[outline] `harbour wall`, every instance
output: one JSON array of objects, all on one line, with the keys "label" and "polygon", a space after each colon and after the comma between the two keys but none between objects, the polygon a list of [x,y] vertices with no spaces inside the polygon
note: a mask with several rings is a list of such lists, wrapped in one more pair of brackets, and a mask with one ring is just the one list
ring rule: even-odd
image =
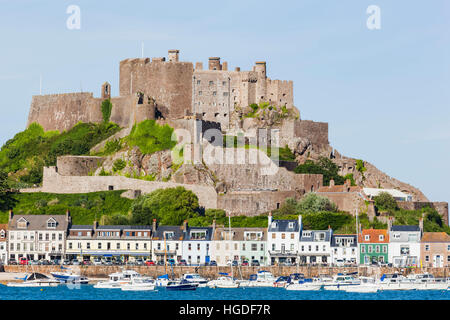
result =
[{"label": "harbour wall", "polygon": [[[314,277],[322,274],[333,275],[338,273],[357,272],[361,276],[370,276],[381,277],[381,275],[397,272],[404,275],[427,272],[434,275],[435,278],[450,277],[450,267],[442,268],[403,268],[381,267],[321,267],[313,266],[309,267],[305,266],[299,267],[274,266],[262,267],[254,267],[246,266],[244,267],[234,267],[233,270],[235,278],[241,278],[248,279],[251,274],[254,274],[261,270],[265,270],[269,271],[276,276],[289,275],[293,273],[302,273],[307,277]],[[180,277],[186,273],[197,273],[206,278],[218,278],[219,272],[230,273],[230,267],[211,266],[207,267],[181,266],[174,266],[173,271],[175,277]],[[107,278],[109,274],[122,271],[122,267],[118,266],[66,266],[75,273],[79,273],[90,278]],[[22,266],[13,265],[3,267],[4,273],[22,273],[37,272],[47,274],[54,272],[61,271],[60,266]],[[162,266],[132,266],[125,268],[139,272],[140,274],[150,276],[155,278],[166,273],[170,275],[172,274],[171,268]]]}]

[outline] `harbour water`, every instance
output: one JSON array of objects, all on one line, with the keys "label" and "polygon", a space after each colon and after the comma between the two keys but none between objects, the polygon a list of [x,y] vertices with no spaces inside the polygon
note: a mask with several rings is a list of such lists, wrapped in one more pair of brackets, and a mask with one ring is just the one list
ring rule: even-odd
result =
[{"label": "harbour water", "polygon": [[288,291],[283,288],[252,288],[222,289],[200,288],[194,291],[168,291],[164,288],[160,288],[154,291],[135,292],[123,291],[119,289],[96,289],[91,285],[85,285],[73,287],[62,285],[56,287],[38,288],[25,288],[7,287],[0,284],[0,300],[450,300],[450,291],[439,291],[435,290],[425,291],[418,291],[414,290],[406,291],[388,291],[373,293],[348,293],[341,291],[328,291],[324,290],[307,292],[305,291]]}]

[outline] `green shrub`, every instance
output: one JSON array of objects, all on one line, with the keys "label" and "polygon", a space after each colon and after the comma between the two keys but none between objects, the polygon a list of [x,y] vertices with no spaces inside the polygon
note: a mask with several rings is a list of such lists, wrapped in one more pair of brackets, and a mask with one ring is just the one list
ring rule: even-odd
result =
[{"label": "green shrub", "polygon": [[112,109],[112,104],[109,99],[107,99],[103,101],[101,105],[101,109],[104,123],[108,123],[110,120],[111,113]]},{"label": "green shrub", "polygon": [[126,167],[126,163],[125,161],[121,159],[118,159],[114,161],[113,166],[113,171],[116,172],[120,171]]},{"label": "green shrub", "polygon": [[177,142],[172,139],[172,135],[174,131],[170,126],[166,125],[161,126],[157,124],[155,120],[146,120],[136,125],[134,125],[131,131],[129,136],[127,137],[127,141],[130,146],[135,146],[139,147],[140,151],[145,154],[151,154],[155,152],[164,150],[171,149],[175,146]]},{"label": "green shrub", "polygon": [[306,160],[305,163],[300,165],[294,169],[294,172],[300,174],[323,174],[323,185],[328,186],[332,178],[336,185],[343,185],[346,179],[338,174],[339,167],[329,159],[324,157],[321,157],[315,162],[311,160]]},{"label": "green shrub", "polygon": [[396,209],[397,209],[397,203],[393,196],[387,192],[380,192],[378,195],[373,197],[375,204],[376,207],[380,210],[392,211]]}]

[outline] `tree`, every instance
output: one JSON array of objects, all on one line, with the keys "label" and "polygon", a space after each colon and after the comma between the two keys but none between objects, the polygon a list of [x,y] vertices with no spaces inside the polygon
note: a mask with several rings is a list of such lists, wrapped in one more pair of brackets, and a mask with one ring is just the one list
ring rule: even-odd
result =
[{"label": "tree", "polygon": [[8,210],[13,208],[17,202],[17,201],[13,196],[13,192],[11,192],[9,187],[8,180],[8,174],[2,171],[0,171],[0,210],[3,211]]},{"label": "tree", "polygon": [[297,206],[297,213],[310,212],[319,212],[323,211],[336,212],[338,207],[326,197],[320,196],[315,193],[307,193],[300,201]]},{"label": "tree", "polygon": [[345,178],[339,175],[339,167],[333,162],[329,159],[325,157],[321,157],[315,162],[311,160],[306,160],[305,163],[300,165],[294,169],[294,172],[300,174],[323,174],[323,185],[328,186],[331,179],[333,179],[336,185],[341,185],[345,183]]},{"label": "tree", "polygon": [[383,210],[389,211],[393,211],[397,209],[397,203],[393,196],[390,193],[382,191],[378,195],[373,197],[374,201],[375,201],[375,205],[378,209]]},{"label": "tree", "polygon": [[182,187],[159,189],[138,198],[132,203],[132,216],[131,220],[133,224],[148,225],[152,225],[153,219],[157,219],[162,225],[181,225],[184,220],[198,216],[199,209],[198,198],[193,192]]}]

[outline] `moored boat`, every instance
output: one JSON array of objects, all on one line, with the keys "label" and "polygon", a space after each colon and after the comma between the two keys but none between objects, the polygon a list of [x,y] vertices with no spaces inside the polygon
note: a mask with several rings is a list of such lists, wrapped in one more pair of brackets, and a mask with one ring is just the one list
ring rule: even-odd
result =
[{"label": "moored boat", "polygon": [[94,288],[109,289],[120,289],[122,285],[129,284],[133,279],[142,277],[139,273],[133,270],[123,270],[125,271],[114,273],[109,275],[109,280],[105,281],[99,282],[95,285],[94,284]]},{"label": "moored boat", "polygon": [[360,284],[359,280],[354,278],[352,274],[345,274],[339,273],[333,277],[333,281],[323,284],[324,289],[327,290],[331,290],[335,291],[344,290],[346,287],[351,286],[355,286]]},{"label": "moored boat", "polygon": [[343,290],[347,292],[362,293],[373,293],[378,292],[379,288],[379,286],[376,282],[374,278],[368,277],[359,277],[359,279],[360,283],[358,285],[354,285],[343,287]]},{"label": "moored boat", "polygon": [[121,287],[120,287],[122,291],[151,291],[155,290],[156,284],[155,280],[154,279],[146,278],[133,278],[129,283],[121,285]]},{"label": "moored boat", "polygon": [[199,284],[191,283],[183,279],[179,281],[169,281],[167,285],[165,286],[166,290],[175,290],[179,291],[190,290],[196,290]]},{"label": "moored boat", "polygon": [[22,282],[10,282],[6,284],[6,286],[11,287],[52,287],[60,285],[60,281],[51,278],[43,274],[34,272],[32,273],[27,275],[23,278],[21,278]]}]

